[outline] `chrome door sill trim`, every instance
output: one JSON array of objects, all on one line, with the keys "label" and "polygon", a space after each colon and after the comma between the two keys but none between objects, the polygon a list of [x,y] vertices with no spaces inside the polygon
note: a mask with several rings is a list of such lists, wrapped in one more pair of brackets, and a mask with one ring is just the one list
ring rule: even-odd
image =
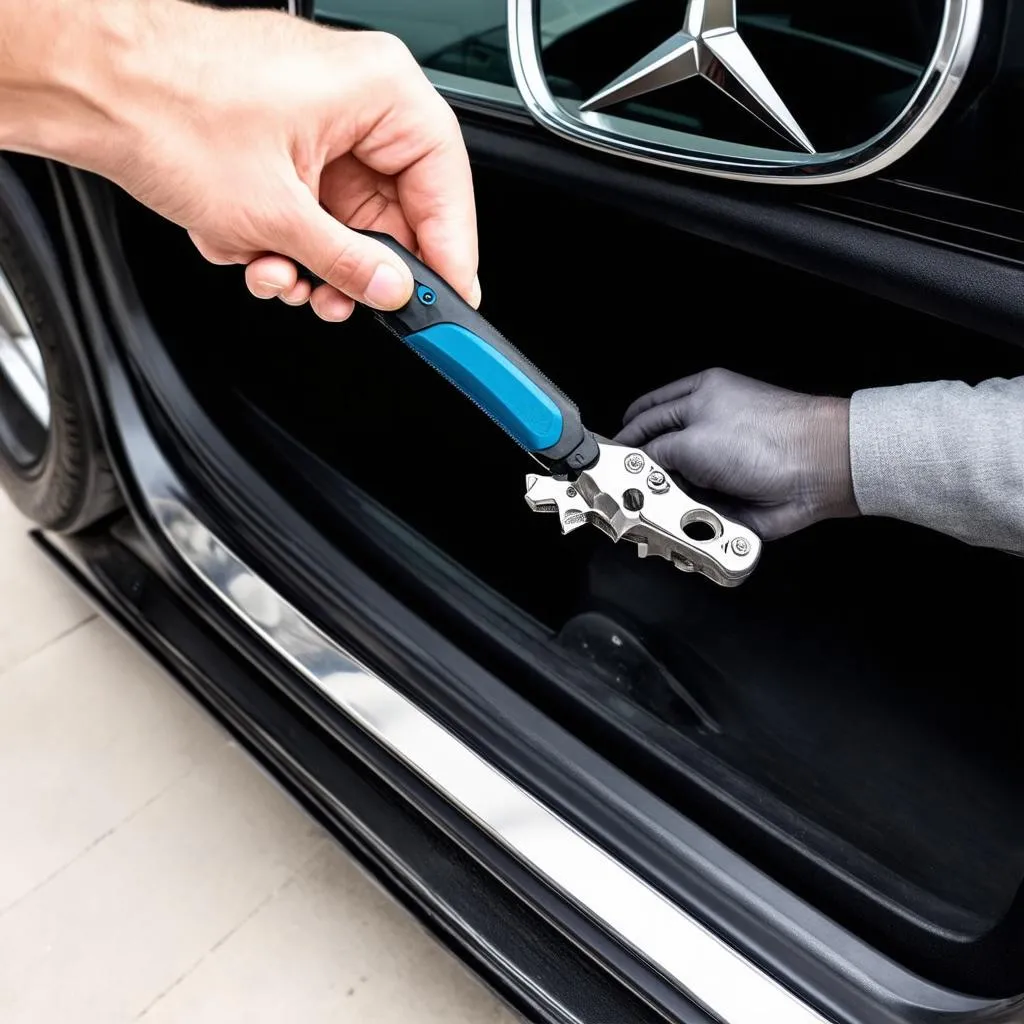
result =
[{"label": "chrome door sill trim", "polygon": [[542,880],[723,1024],[825,1024],[826,1018],[640,878],[488,762],[322,632],[235,556],[176,495],[146,493],[146,501],[163,533],[190,569],[238,619],[342,712]]}]

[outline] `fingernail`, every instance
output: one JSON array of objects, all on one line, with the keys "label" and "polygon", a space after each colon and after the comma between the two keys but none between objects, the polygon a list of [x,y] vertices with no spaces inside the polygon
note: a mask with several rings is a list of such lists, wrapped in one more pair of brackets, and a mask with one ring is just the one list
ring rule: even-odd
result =
[{"label": "fingernail", "polygon": [[411,281],[408,276],[403,274],[389,263],[382,263],[377,266],[364,294],[365,301],[370,305],[382,309],[398,309],[409,299],[411,290]]},{"label": "fingernail", "polygon": [[262,299],[271,299],[279,296],[283,290],[280,285],[274,282],[264,281],[256,281],[256,287],[257,291],[256,296]]},{"label": "fingernail", "polygon": [[470,293],[470,303],[474,308],[478,308],[482,299],[482,291],[478,275],[476,276],[471,286]]}]

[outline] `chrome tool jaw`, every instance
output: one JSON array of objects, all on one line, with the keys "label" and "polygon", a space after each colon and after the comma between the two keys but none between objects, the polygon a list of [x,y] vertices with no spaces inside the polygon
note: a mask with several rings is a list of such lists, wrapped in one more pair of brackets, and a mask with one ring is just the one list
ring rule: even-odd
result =
[{"label": "chrome tool jaw", "polygon": [[642,451],[599,438],[600,458],[574,480],[538,474],[527,474],[525,500],[533,511],[558,513],[563,535],[589,522],[616,541],[625,539],[637,545],[639,557],[659,556],[666,559],[682,571],[700,573],[722,586],[736,586],[745,581],[758,564],[762,542],[751,530],[692,500],[667,474]]}]

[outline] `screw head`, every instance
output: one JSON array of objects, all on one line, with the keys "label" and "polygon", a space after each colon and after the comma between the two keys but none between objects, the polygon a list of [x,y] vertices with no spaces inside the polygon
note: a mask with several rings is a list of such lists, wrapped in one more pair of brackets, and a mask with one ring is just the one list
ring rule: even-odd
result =
[{"label": "screw head", "polygon": [[571,486],[566,488],[566,496],[569,498],[575,498],[577,495],[577,490]]},{"label": "screw head", "polygon": [[658,470],[654,470],[649,475],[647,479],[647,486],[655,493],[665,493],[669,488],[668,480],[665,474]]},{"label": "screw head", "polygon": [[731,544],[732,549],[735,554],[742,557],[750,553],[751,546],[748,540],[742,537],[735,537]]},{"label": "screw head", "polygon": [[644,457],[639,453],[633,452],[626,456],[624,463],[625,467],[628,472],[636,474],[641,472],[645,465]]}]

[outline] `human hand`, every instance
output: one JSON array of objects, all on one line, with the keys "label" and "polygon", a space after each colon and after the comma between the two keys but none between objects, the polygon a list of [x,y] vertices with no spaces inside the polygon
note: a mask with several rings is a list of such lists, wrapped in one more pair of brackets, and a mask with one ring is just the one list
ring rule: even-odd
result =
[{"label": "human hand", "polygon": [[653,460],[681,479],[683,486],[704,492],[709,503],[748,526],[767,540],[780,538],[825,518],[858,515],[851,475],[849,449],[849,400],[805,395],[779,388],[717,367],[682,379],[639,398],[625,411],[624,426],[615,439],[628,446],[643,446]]},{"label": "human hand", "polygon": [[[388,232],[427,263],[474,305],[478,305],[476,222],[470,166],[455,114],[426,78],[405,46],[392,35],[334,30],[268,10],[222,11],[173,0],[119,0],[88,9],[104,8],[117,82],[116,95],[98,97],[115,124],[74,162],[108,176],[149,207],[186,229],[202,255],[215,264],[247,264],[246,281],[254,295],[300,305],[309,298],[318,315],[333,322],[348,318],[356,300],[377,308],[396,309],[410,298],[413,283],[408,267],[384,245],[349,229],[360,228]],[[299,263],[327,282],[314,290],[297,276]]]}]

